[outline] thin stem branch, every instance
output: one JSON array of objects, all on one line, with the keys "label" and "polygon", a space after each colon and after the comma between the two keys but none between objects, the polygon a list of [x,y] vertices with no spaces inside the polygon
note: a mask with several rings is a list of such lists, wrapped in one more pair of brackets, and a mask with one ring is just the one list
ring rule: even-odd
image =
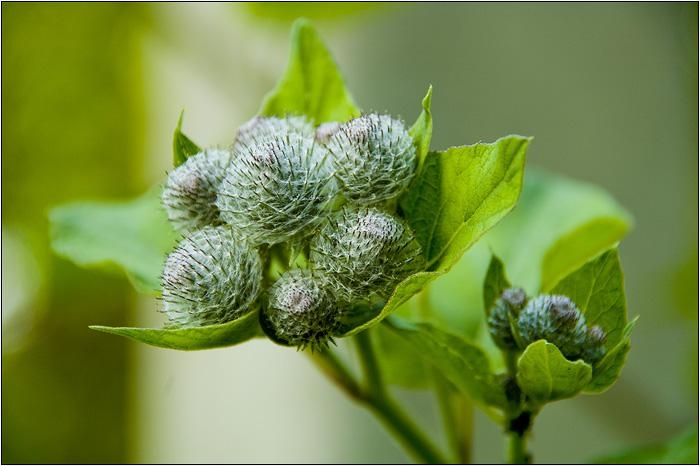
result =
[{"label": "thin stem branch", "polygon": [[507,436],[507,460],[509,464],[530,464],[529,456],[526,452],[526,440],[524,435],[521,435],[515,432],[509,432]]},{"label": "thin stem branch", "polygon": [[370,331],[366,330],[358,334],[354,337],[356,343],[361,365],[364,373],[368,391],[371,396],[378,399],[386,397],[386,390],[383,382],[371,339]]},{"label": "thin stem branch", "polygon": [[364,374],[367,388],[365,400],[368,406],[397,437],[407,451],[413,455],[417,461],[434,464],[444,464],[446,461],[429,439],[425,436],[397,403],[391,399],[384,385],[372,342],[370,330],[367,330],[356,335],[355,340]]}]

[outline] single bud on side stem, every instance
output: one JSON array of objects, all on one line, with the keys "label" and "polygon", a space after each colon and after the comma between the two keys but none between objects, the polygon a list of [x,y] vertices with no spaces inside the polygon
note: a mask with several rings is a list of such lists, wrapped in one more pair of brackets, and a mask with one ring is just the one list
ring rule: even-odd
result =
[{"label": "single bud on side stem", "polygon": [[605,337],[601,327],[595,326],[590,329],[587,327],[585,317],[572,301],[567,296],[553,295],[540,295],[530,301],[524,309],[519,313],[517,325],[518,331],[525,345],[540,339],[545,339],[549,342],[555,344],[566,358],[570,360],[581,358],[591,363],[601,358],[604,353],[602,345]]},{"label": "single bud on side stem", "polygon": [[190,327],[218,324],[233,320],[251,311],[261,289],[262,275],[262,266],[259,253],[236,237],[231,229],[225,225],[217,227],[205,227],[183,240],[167,258],[161,278],[163,311],[169,318],[172,325]]},{"label": "single bud on side stem", "polygon": [[215,203],[219,186],[231,161],[231,151],[211,148],[190,157],[181,165],[169,173],[161,198],[169,219],[174,228],[181,233],[185,234],[193,232],[205,226],[222,224],[219,213]]}]

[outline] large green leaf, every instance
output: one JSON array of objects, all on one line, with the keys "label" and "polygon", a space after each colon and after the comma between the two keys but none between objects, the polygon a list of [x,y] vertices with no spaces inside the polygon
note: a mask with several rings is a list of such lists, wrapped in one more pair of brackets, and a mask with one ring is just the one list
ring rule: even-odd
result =
[{"label": "large green leaf", "polygon": [[429,153],[413,187],[400,201],[405,217],[414,231],[432,270],[451,267],[461,256],[465,250],[512,209],[520,194],[524,169],[525,155],[530,138],[519,136],[508,136],[491,143],[480,143],[469,146],[454,147],[441,152]]},{"label": "large green leaf", "polygon": [[121,327],[91,326],[90,328],[99,331],[127,337],[151,345],[164,348],[183,350],[195,350],[208,349],[238,344],[258,336],[262,336],[257,312],[252,312],[236,320],[222,324],[191,328],[168,328],[160,329]]},{"label": "large green leaf", "polygon": [[526,149],[531,139],[520,136],[508,136],[489,144],[481,143],[475,145],[450,148],[442,152],[431,152],[411,189],[400,199],[400,205],[419,242],[430,264],[429,270],[412,275],[399,284],[382,309],[365,323],[347,331],[345,336],[357,333],[373,325],[391,313],[431,282],[448,271],[474,242],[513,208],[521,191]]},{"label": "large green leaf", "polygon": [[698,464],[698,429],[697,424],[690,427],[678,436],[663,444],[634,448],[619,453],[598,458],[591,462],[595,464]]},{"label": "large green leaf", "polygon": [[274,89],[265,97],[260,111],[261,115],[282,117],[289,114],[303,114],[317,124],[332,121],[345,121],[359,115],[359,111],[345,85],[342,77],[333,58],[313,26],[306,19],[299,19],[294,24],[292,32],[290,56],[286,71]]},{"label": "large green leaf", "polygon": [[395,317],[387,319],[388,326],[402,338],[411,344],[416,356],[422,358],[437,369],[445,378],[451,382],[461,391],[483,407],[489,407],[505,408],[507,403],[502,386],[491,371],[488,359],[479,347],[468,342],[459,336],[445,332],[429,324],[413,324]]},{"label": "large green leaf", "polygon": [[187,137],[181,130],[184,114],[184,109],[180,115],[176,128],[173,135],[173,163],[176,168],[187,160],[187,158],[200,152],[201,152],[201,148]]},{"label": "large green leaf", "polygon": [[543,340],[538,340],[528,346],[518,360],[517,365],[517,380],[520,388],[536,406],[542,405],[548,402],[571,397],[577,394],[590,382],[592,375],[592,369],[590,365],[581,360],[572,363],[564,357],[556,346]]},{"label": "large green leaf", "polygon": [[600,325],[606,333],[606,345],[614,346],[619,342],[627,322],[626,301],[625,297],[623,273],[619,261],[617,248],[609,250],[595,258],[567,276],[553,288],[552,293],[568,296],[579,308],[584,313],[588,325]]},{"label": "large green leaf", "polygon": [[132,281],[137,290],[147,293],[157,293],[160,288],[159,279],[166,256],[176,243],[177,235],[172,229],[160,204],[159,189],[153,189],[142,196],[133,200],[121,203],[93,202],[77,202],[54,208],[50,213],[50,233],[52,248],[60,255],[83,267],[95,267],[116,266],[122,269]]}]

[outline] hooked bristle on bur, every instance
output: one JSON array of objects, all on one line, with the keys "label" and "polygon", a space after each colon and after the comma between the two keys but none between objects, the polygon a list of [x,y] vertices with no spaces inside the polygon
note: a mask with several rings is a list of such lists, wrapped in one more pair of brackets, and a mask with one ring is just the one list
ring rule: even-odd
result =
[{"label": "hooked bristle on bur", "polygon": [[315,269],[324,272],[333,282],[343,298],[350,302],[366,298],[373,292],[383,297],[387,297],[396,285],[412,273],[423,268],[424,264],[421,248],[409,227],[402,221],[383,211],[372,208],[346,208],[329,219],[321,230],[311,241],[311,261]]},{"label": "hooked bristle on bur", "polygon": [[330,134],[326,146],[331,153],[337,176],[344,196],[352,203],[362,205],[370,205],[380,203],[395,198],[405,190],[413,177],[417,166],[416,153],[412,139],[402,122],[387,115],[367,114],[343,124]]},{"label": "hooked bristle on bur", "polygon": [[208,225],[217,225],[222,223],[218,209],[215,204],[219,186],[231,161],[231,152],[224,149],[211,148],[190,157],[182,164],[169,173],[161,198],[170,222],[177,231],[183,234],[188,234]]},{"label": "hooked bristle on bur", "polygon": [[261,316],[261,323],[264,330],[274,341],[301,349],[309,347],[313,350],[320,350],[328,346],[338,325],[337,317],[339,313],[339,309],[324,285],[325,281],[321,275],[306,269],[294,269],[283,274],[270,288],[267,304]]},{"label": "hooked bristle on bur", "polygon": [[173,252],[167,257],[161,279],[163,310],[173,326],[192,327],[224,323],[235,319],[253,310],[255,301],[260,293],[262,280],[262,264],[258,253],[234,234],[233,230],[227,226],[203,227],[179,243]]},{"label": "hooked bristle on bur", "polygon": [[298,134],[290,134],[246,147],[234,153],[235,163],[231,164],[221,185],[216,202],[223,220],[237,230],[255,245],[281,243],[303,233],[322,221],[330,204],[336,195],[336,189],[326,150],[315,144],[313,137],[305,137]]}]

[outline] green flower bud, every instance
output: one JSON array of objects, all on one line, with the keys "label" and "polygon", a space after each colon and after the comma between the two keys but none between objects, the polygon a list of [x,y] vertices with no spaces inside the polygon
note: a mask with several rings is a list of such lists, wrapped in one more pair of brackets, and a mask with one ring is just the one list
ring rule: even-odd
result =
[{"label": "green flower bud", "polygon": [[315,131],[312,123],[303,116],[288,116],[284,118],[257,116],[242,125],[238,130],[233,146],[233,152],[238,153],[244,151],[248,148],[255,145],[291,134],[296,134],[305,137],[313,138]]},{"label": "green flower bud", "polygon": [[327,146],[333,155],[337,178],[340,182],[342,192],[349,201],[355,204],[368,205],[379,203],[397,197],[409,184],[415,173],[417,161],[412,139],[402,122],[387,115],[367,114],[343,124],[331,136]]},{"label": "green flower bud", "polygon": [[215,204],[218,189],[232,157],[229,150],[211,148],[188,158],[182,165],[171,171],[164,187],[161,198],[169,219],[176,230],[184,234],[193,232],[205,226],[222,224],[219,211]]},{"label": "green flower bud", "polygon": [[335,197],[336,187],[328,161],[328,151],[315,144],[313,137],[303,137],[297,134],[288,135],[250,146],[234,154],[235,160],[230,166],[221,185],[216,202],[223,220],[232,226],[255,245],[281,243],[303,233],[322,221],[330,204]]},{"label": "green flower bud", "polygon": [[424,268],[425,264],[420,247],[409,227],[402,221],[387,213],[374,208],[346,208],[328,220],[318,235],[312,239],[310,260],[314,268],[325,273],[333,283],[343,298],[349,302],[366,298],[373,292],[385,297],[389,295],[397,284],[411,274]]},{"label": "green flower bud", "polygon": [[337,317],[339,310],[323,285],[324,280],[320,275],[305,269],[294,269],[283,274],[270,288],[266,307],[261,315],[261,326],[271,339],[279,343],[304,349],[308,345],[314,350],[326,347],[337,327]]},{"label": "green flower bud", "polygon": [[595,326],[589,328],[587,334],[587,339],[582,352],[582,358],[587,362],[593,364],[602,359],[605,354],[605,349],[604,345],[606,338],[605,332],[603,330],[600,326],[595,325]]},{"label": "green flower bud", "polygon": [[261,291],[262,273],[262,265],[259,253],[236,237],[228,226],[204,227],[183,240],[167,258],[161,278],[163,310],[174,326],[196,327],[227,322],[235,319],[253,310],[255,301]]},{"label": "green flower bud", "polygon": [[524,290],[520,288],[510,288],[503,291],[502,295],[497,299],[489,313],[487,324],[489,332],[493,340],[499,348],[509,351],[514,351],[519,348],[512,333],[510,320],[516,318],[521,309],[525,306],[527,298]]},{"label": "green flower bud", "polygon": [[568,297],[559,295],[539,295],[530,301],[518,316],[517,327],[524,346],[540,339],[544,339],[557,346],[564,356],[571,360],[578,359],[588,338],[588,331],[585,318],[575,305]]}]

